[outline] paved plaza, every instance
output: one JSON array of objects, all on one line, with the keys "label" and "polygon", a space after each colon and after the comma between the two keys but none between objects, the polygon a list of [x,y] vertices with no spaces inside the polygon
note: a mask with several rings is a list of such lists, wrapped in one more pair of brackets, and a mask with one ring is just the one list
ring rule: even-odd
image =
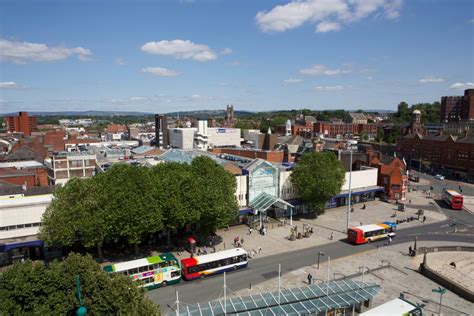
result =
[{"label": "paved plaza", "polygon": [[[216,251],[227,249],[234,246],[234,238],[243,239],[242,247],[249,251],[255,250],[255,257],[259,257],[321,245],[346,238],[347,206],[326,210],[325,214],[319,216],[315,219],[301,218],[293,218],[293,225],[297,227],[299,232],[303,232],[303,226],[313,228],[313,234],[309,237],[291,241],[287,238],[291,235],[289,219],[285,220],[288,225],[280,226],[276,223],[265,224],[268,232],[263,237],[255,228],[251,234],[247,225],[232,226],[227,230],[222,230],[218,232],[224,241],[216,246]],[[362,209],[363,204],[354,204],[354,210],[350,215],[350,227],[355,226],[400,220],[410,217],[418,218],[416,214],[419,209],[423,209],[426,219],[423,224],[422,218],[409,222],[400,223],[397,228],[401,229],[438,222],[446,219],[445,215],[432,204],[432,199],[420,191],[416,191],[409,194],[410,203],[404,212],[397,211],[397,205],[384,202],[378,200],[365,203],[366,209]],[[190,256],[187,252],[175,254],[180,258]]]},{"label": "paved plaza", "polygon": [[[426,315],[437,314],[439,306],[439,295],[431,290],[438,288],[438,284],[416,272],[422,259],[421,255],[413,258],[408,256],[408,247],[413,244],[406,243],[389,246],[385,246],[378,249],[331,261],[329,275],[330,279],[336,279],[344,277],[360,281],[377,283],[381,286],[381,291],[374,298],[372,307],[374,307],[392,299],[399,297],[400,293],[404,293],[406,299],[414,303],[423,304]],[[300,287],[307,283],[307,277],[309,273],[313,276],[313,282],[318,284],[326,281],[328,276],[328,265],[327,258],[322,257],[322,262],[318,271],[315,257],[314,265],[282,274],[281,285],[284,288]],[[443,297],[442,315],[472,315],[474,311],[474,304],[461,298],[448,290]],[[273,278],[265,282],[254,285],[250,289],[246,289],[230,294],[234,296],[254,294],[261,292],[273,291],[278,289],[278,278]],[[418,247],[452,245],[452,242],[419,242]],[[456,245],[473,245],[464,243],[457,243]],[[268,267],[273,271],[279,267]],[[229,289],[232,290],[232,284],[228,284]],[[285,271],[284,266],[281,271]]]}]

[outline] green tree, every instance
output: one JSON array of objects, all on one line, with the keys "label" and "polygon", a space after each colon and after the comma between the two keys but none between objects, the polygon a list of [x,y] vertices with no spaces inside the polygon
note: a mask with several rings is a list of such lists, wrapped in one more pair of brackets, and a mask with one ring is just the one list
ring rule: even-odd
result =
[{"label": "green tree", "polygon": [[194,208],[199,211],[200,215],[199,223],[201,232],[205,235],[213,233],[219,228],[225,227],[229,222],[237,216],[238,212],[238,204],[235,197],[236,183],[235,177],[211,159],[207,157],[200,156],[194,159],[191,163],[191,167],[193,174],[197,181],[193,195],[193,202]]},{"label": "green tree", "polygon": [[167,227],[167,242],[170,246],[171,230],[180,228],[189,223],[195,222],[199,220],[200,214],[193,204],[195,197],[197,187],[196,180],[192,172],[189,164],[170,162],[171,163],[159,164],[152,168],[152,175],[155,184],[153,190],[153,200],[159,205],[162,212],[164,228]]},{"label": "green tree", "polygon": [[146,167],[127,165],[129,164],[116,164],[106,172],[99,175],[101,182],[101,191],[104,192],[103,198],[107,201],[102,204],[104,208],[104,214],[108,214],[108,222],[110,223],[113,237],[117,239],[121,237],[126,239],[130,245],[134,246],[136,254],[138,251],[138,246],[144,236],[158,231],[163,228],[160,204],[155,201],[152,188],[155,184],[151,175],[150,169]]},{"label": "green tree", "polygon": [[90,315],[159,315],[159,306],[154,304],[144,296],[144,291],[131,282],[131,279],[120,274],[109,275],[89,256],[82,256],[78,254],[70,254],[63,262],[55,261],[47,269],[42,263],[28,261],[15,264],[0,275],[0,315],[73,315],[79,306],[76,291],[76,276],[80,275],[82,301]]},{"label": "green tree", "polygon": [[[45,241],[48,245],[63,246],[71,246],[75,241],[80,240],[88,239],[89,236],[85,233],[84,225],[84,221],[93,222],[97,231],[104,231],[104,227],[102,227],[97,219],[97,213],[92,209],[94,202],[92,196],[94,192],[92,183],[93,179],[85,179],[73,178],[63,186],[57,188],[54,192],[52,201],[43,215],[42,222],[43,224],[40,229],[39,238]],[[88,219],[86,214],[91,215]],[[85,242],[89,244],[89,239]]]},{"label": "green tree", "polygon": [[316,214],[322,213],[327,203],[331,198],[339,193],[344,182],[345,174],[342,164],[332,152],[313,152],[303,155],[300,161],[295,167],[290,179],[297,189],[300,197],[308,206],[314,210]]},{"label": "green tree", "polygon": [[382,127],[378,127],[377,130],[377,132],[375,140],[376,142],[380,142],[384,140],[385,136],[384,129]]}]

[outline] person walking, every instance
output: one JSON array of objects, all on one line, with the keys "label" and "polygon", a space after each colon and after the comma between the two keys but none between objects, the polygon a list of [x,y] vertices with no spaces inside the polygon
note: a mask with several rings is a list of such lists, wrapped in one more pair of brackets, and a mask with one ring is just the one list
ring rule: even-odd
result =
[{"label": "person walking", "polygon": [[392,239],[389,235],[389,237],[388,241],[390,246],[392,243]]},{"label": "person walking", "polygon": [[423,216],[423,224],[426,220],[426,216]]},{"label": "person walking", "polygon": [[257,253],[259,254],[261,252],[262,248],[260,245],[258,248],[258,252]]},{"label": "person walking", "polygon": [[249,227],[249,235],[253,234],[252,233],[252,229],[253,228]]},{"label": "person walking", "polygon": [[412,254],[412,248],[413,247],[409,246],[409,255],[411,258]]},{"label": "person walking", "polygon": [[313,275],[312,277],[311,273],[309,273],[307,277],[308,283],[310,286],[312,283]]},{"label": "person walking", "polygon": [[330,236],[330,240],[333,240],[333,232],[331,232]]}]

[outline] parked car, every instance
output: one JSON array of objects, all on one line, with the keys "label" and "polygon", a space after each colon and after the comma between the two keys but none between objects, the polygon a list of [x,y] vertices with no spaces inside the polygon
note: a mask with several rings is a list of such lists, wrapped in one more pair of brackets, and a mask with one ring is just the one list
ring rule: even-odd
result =
[{"label": "parked car", "polygon": [[434,178],[440,180],[444,180],[445,179],[443,175],[437,174],[437,176],[436,174]]}]

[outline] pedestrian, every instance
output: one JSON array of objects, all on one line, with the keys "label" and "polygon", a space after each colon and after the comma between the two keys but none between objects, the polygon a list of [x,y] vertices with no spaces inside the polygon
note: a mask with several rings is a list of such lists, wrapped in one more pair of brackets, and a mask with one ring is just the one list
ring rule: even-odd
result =
[{"label": "pedestrian", "polygon": [[204,248],[204,252],[203,250],[204,254],[207,254],[207,247],[205,244]]},{"label": "pedestrian", "polygon": [[216,251],[216,247],[214,246],[212,246],[214,254]]},{"label": "pedestrian", "polygon": [[244,238],[241,238],[241,244],[243,245],[244,242]]},{"label": "pedestrian", "polygon": [[308,284],[312,284],[312,280],[313,276],[309,273],[307,277],[308,281]]},{"label": "pedestrian", "polygon": [[363,205],[362,209],[365,210],[366,208],[366,204],[363,204]]},{"label": "pedestrian", "polygon": [[409,204],[411,204],[412,203],[410,198],[409,200]]},{"label": "pedestrian", "polygon": [[412,256],[412,248],[413,247],[409,246],[409,256]]},{"label": "pedestrian", "polygon": [[330,240],[333,240],[333,232],[331,232],[330,236]]},{"label": "pedestrian", "polygon": [[261,252],[262,248],[263,247],[259,246],[258,249],[257,253],[259,254]]},{"label": "pedestrian", "polygon": [[389,240],[389,245],[393,244],[392,243],[392,239],[389,235],[389,239],[388,242]]},{"label": "pedestrian", "polygon": [[252,233],[252,229],[253,228],[249,227],[249,235],[253,234]]},{"label": "pedestrian", "polygon": [[426,216],[423,216],[423,224],[426,220]]}]

